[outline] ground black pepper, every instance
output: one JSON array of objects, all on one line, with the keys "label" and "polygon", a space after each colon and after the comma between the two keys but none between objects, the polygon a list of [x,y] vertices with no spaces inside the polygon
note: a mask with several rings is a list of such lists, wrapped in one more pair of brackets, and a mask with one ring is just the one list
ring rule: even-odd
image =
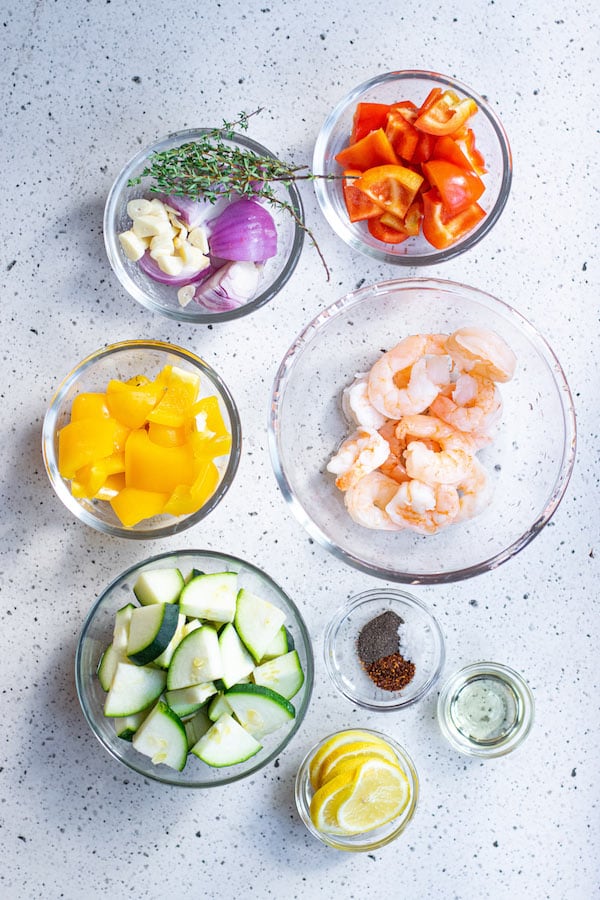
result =
[{"label": "ground black pepper", "polygon": [[400,642],[399,629],[405,621],[392,610],[388,610],[366,623],[360,631],[357,641],[357,652],[362,665],[373,682],[383,690],[399,691],[413,679],[415,672],[415,665],[400,654],[399,649]]}]

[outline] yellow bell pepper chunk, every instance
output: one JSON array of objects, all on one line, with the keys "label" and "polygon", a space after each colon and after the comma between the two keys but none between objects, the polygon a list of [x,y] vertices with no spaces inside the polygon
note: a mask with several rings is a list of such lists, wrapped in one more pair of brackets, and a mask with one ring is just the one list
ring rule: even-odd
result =
[{"label": "yellow bell pepper chunk", "polygon": [[193,405],[193,415],[198,416],[205,415],[205,429],[219,437],[229,435],[229,431],[225,423],[222,414],[218,398],[215,394],[203,398]]},{"label": "yellow bell pepper chunk", "polygon": [[173,366],[168,377],[166,390],[160,401],[148,415],[149,422],[176,428],[184,426],[187,421],[193,418],[192,407],[198,395],[200,384],[200,379],[198,375]]},{"label": "yellow bell pepper chunk", "polygon": [[204,467],[191,486],[187,485],[179,485],[175,488],[164,507],[164,512],[175,516],[191,514],[201,508],[212,495],[218,485],[220,478],[219,471],[211,461],[206,463]]},{"label": "yellow bell pepper chunk", "polygon": [[75,397],[72,404],[70,420],[75,421],[84,418],[101,418],[99,417],[107,418],[111,415],[106,404],[106,395],[102,393],[83,392]]},{"label": "yellow bell pepper chunk", "polygon": [[129,429],[137,429],[144,425],[150,412],[158,403],[164,392],[164,387],[151,382],[147,384],[128,383],[112,379],[107,386],[106,402],[112,416]]},{"label": "yellow bell pepper chunk", "polygon": [[90,417],[72,421],[59,431],[59,443],[58,464],[60,473],[63,478],[72,479],[81,468],[87,465],[112,454],[118,426],[114,419]]},{"label": "yellow bell pepper chunk", "polygon": [[184,425],[177,428],[153,422],[149,422],[148,435],[152,442],[161,446],[168,447],[182,446],[188,439],[189,430]]},{"label": "yellow bell pepper chunk", "polygon": [[119,472],[108,476],[106,480],[95,496],[95,499],[109,501],[118,495],[125,487],[125,472]]},{"label": "yellow bell pepper chunk", "polygon": [[126,486],[114,497],[109,501],[116,515],[125,527],[131,527],[143,520],[161,514],[169,497],[169,493],[161,493],[143,490]]},{"label": "yellow bell pepper chunk", "polygon": [[227,433],[223,435],[207,434],[200,432],[196,432],[189,435],[189,441],[192,447],[194,458],[198,461],[204,462],[226,454],[230,452],[232,443],[231,435]]},{"label": "yellow bell pepper chunk", "polygon": [[125,472],[125,457],[123,452],[116,452],[107,457],[89,464],[77,471],[73,484],[72,491],[75,497],[95,497],[110,475]]},{"label": "yellow bell pepper chunk", "polygon": [[125,447],[125,470],[127,487],[170,494],[178,484],[190,484],[193,480],[195,472],[193,454],[190,445],[164,447],[153,443],[144,429],[139,429],[131,432]]}]

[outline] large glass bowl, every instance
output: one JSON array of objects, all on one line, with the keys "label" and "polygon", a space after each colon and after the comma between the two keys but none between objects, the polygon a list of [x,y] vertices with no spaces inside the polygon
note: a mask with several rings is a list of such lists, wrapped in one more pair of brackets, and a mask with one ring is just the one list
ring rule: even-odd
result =
[{"label": "large glass bowl", "polygon": [[[135,340],[122,342],[105,347],[90,355],[75,367],[63,380],[56,391],[44,419],[42,441],[44,463],[51,483],[61,501],[81,521],[99,531],[116,536],[143,540],[174,535],[194,525],[208,515],[222,499],[229,488],[236,473],[241,452],[241,428],[238,411],[232,396],[219,375],[205,362],[190,351],[164,342],[149,340]],[[69,422],[72,403],[76,395],[85,392],[104,393],[110,379],[127,380],[140,374],[154,380],[165,365],[172,365],[199,375],[201,397],[216,395],[224,423],[232,438],[231,451],[214,460],[221,477],[215,491],[198,511],[182,516],[162,515],[144,520],[133,526],[123,526],[107,501],[76,497],[72,494],[69,481],[61,476],[58,466],[59,431]]]},{"label": "large glass bowl", "polygon": [[[295,340],[278,369],[272,395],[269,436],[271,457],[278,483],[294,514],[314,539],[344,561],[372,575],[408,584],[452,582],[493,569],[516,554],[538,534],[555,511],[566,489],[575,457],[575,420],[572,399],[562,368],[546,341],[526,319],[505,303],[478,289],[443,280],[409,279],[378,283],[348,294],[318,315]],[[477,454],[491,477],[494,494],[491,504],[476,518],[441,529],[437,534],[422,536],[411,531],[375,531],[356,524],[347,513],[342,492],[335,487],[333,476],[325,470],[328,461],[351,430],[341,408],[342,389],[352,382],[356,373],[367,372],[381,353],[409,334],[453,331],[468,324],[494,330],[506,340],[517,356],[517,370],[512,380],[501,385],[504,410],[493,443]]]},{"label": "large glass bowl", "polygon": [[478,201],[487,214],[475,228],[449,247],[441,250],[435,248],[421,235],[412,237],[399,244],[386,244],[370,235],[365,222],[350,222],[344,201],[341,178],[330,180],[322,178],[315,180],[316,197],[326,218],[338,236],[351,247],[373,258],[396,265],[413,266],[434,265],[454,257],[474,246],[492,229],[502,212],[509,195],[512,177],[512,160],[509,142],[503,127],[490,104],[470,88],[453,78],[433,72],[416,70],[404,70],[378,75],[352,89],[335,107],[324,122],[317,139],[313,159],[313,171],[318,174],[341,176],[343,169],[334,158],[348,143],[352,128],[353,116],[358,102],[388,104],[409,99],[418,105],[424,101],[430,90],[437,87],[455,92],[461,99],[472,98],[479,108],[472,121],[477,148],[483,155],[487,171],[484,176],[485,192]]},{"label": "large glass bowl", "polygon": [[[75,670],[77,692],[86,720],[103,747],[118,761],[143,776],[167,784],[192,788],[205,788],[223,785],[247,777],[267,765],[282,753],[301,725],[309,704],[313,681],[313,656],[310,638],[302,616],[295,604],[280,586],[267,574],[252,564],[229,555],[206,550],[182,550],[155,556],[131,567],[112,582],[103,592],[91,608],[83,625],[76,653]],[[238,573],[240,585],[272,603],[286,614],[285,624],[293,639],[305,676],[303,686],[291,701],[296,711],[295,718],[275,732],[261,739],[264,748],[243,763],[223,768],[211,768],[193,755],[189,758],[183,771],[179,772],[164,765],[154,765],[151,760],[134,749],[130,742],[117,737],[112,719],[104,717],[103,707],[106,696],[97,677],[97,666],[103,651],[112,639],[115,612],[129,602],[136,602],[132,590],[136,580],[141,573],[150,569],[178,567],[184,576],[195,568],[207,574],[226,571]]]},{"label": "large glass bowl", "polygon": [[[199,139],[211,133],[211,129],[200,128],[181,131],[168,135],[137,153],[124,167],[113,184],[107,199],[104,215],[104,237],[109,262],[122,285],[133,298],[147,308],[173,319],[193,324],[207,324],[231,320],[247,315],[269,302],[283,287],[295,269],[302,248],[304,233],[299,223],[303,221],[303,210],[300,197],[294,185],[274,184],[273,189],[277,199],[291,208],[296,218],[281,206],[270,205],[266,207],[274,219],[277,232],[277,254],[265,263],[257,294],[253,299],[234,309],[220,312],[208,310],[193,301],[184,307],[179,304],[176,288],[158,283],[145,275],[136,263],[126,258],[117,236],[132,226],[126,211],[129,200],[143,196],[151,200],[150,179],[144,178],[141,184],[130,186],[129,181],[140,176],[147,164],[149,156]],[[231,138],[222,135],[224,142],[259,156],[276,158],[268,149],[244,135],[236,134]],[[208,207],[207,218],[212,216],[212,207]]]}]

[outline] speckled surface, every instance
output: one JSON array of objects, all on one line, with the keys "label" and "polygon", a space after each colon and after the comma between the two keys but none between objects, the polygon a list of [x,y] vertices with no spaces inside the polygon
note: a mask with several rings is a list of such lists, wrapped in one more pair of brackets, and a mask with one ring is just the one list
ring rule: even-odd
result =
[{"label": "speckled surface", "polygon": [[[598,29],[593,3],[488,2],[354,4],[283,0],[160,3],[3,1],[0,10],[3,69],[0,157],[3,237],[0,255],[4,444],[1,462],[2,725],[0,758],[1,895],[9,900],[92,897],[315,898],[407,895],[414,898],[587,900],[598,895],[598,530],[598,370],[592,348],[598,340],[597,161]],[[426,273],[483,287],[514,305],[544,333],[563,364],[576,400],[579,430],[579,456],[566,497],[550,525],[519,555],[497,571],[454,586],[413,589],[436,610],[447,639],[446,673],[481,657],[506,662],[526,676],[536,696],[537,720],[529,739],[514,755],[485,763],[459,756],[443,742],[435,721],[435,695],[398,714],[366,714],[335,694],[322,663],[322,634],[334,605],[377,582],[346,567],[310,541],[288,511],[271,471],[265,427],[271,385],[279,361],[297,333],[321,308],[357,285],[393,276],[391,268],[355,255],[331,233],[308,186],[302,187],[306,213],[332,269],[328,284],[316,255],[307,245],[296,273],[276,300],[246,320],[212,328],[182,326],[146,311],[124,295],[105,258],[101,229],[104,198],[121,165],[141,146],[180,128],[209,125],[262,105],[249,134],[282,156],[309,163],[321,121],[349,88],[379,72],[411,66],[448,72],[488,97],[502,117],[514,152],[514,187],[502,218],[489,236],[468,254]],[[83,616],[104,585],[132,562],[168,548],[196,546],[224,550],[264,566],[301,606],[314,638],[317,668],[313,702],[303,726],[279,761],[247,781],[216,791],[190,793],[149,783],[117,765],[88,732],[74,691],[73,656]],[[223,374],[239,405],[245,434],[244,455],[233,488],[209,520],[181,537],[142,545],[103,536],[76,522],[52,493],[40,455],[40,424],[55,386],[72,365],[101,344],[129,337],[159,337],[197,350]],[[294,810],[293,777],[305,750],[326,733],[355,723],[388,731],[407,747],[419,770],[423,788],[417,815],[402,839],[374,853],[347,855],[323,847],[307,833]]]}]

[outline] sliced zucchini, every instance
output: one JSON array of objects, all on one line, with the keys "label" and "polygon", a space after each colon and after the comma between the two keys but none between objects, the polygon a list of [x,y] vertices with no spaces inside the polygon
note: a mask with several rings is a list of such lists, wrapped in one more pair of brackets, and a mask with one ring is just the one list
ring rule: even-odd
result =
[{"label": "sliced zucchini", "polygon": [[227,623],[220,632],[218,637],[223,666],[223,673],[221,677],[225,688],[228,689],[250,674],[254,667],[254,661],[239,637],[233,623]]},{"label": "sliced zucchini", "polygon": [[172,690],[168,690],[165,695],[165,699],[169,707],[181,718],[188,716],[194,713],[202,707],[210,697],[217,693],[216,688],[213,682],[207,682],[189,687]]},{"label": "sliced zucchini", "polygon": [[215,767],[224,767],[243,762],[257,753],[261,748],[261,744],[228,714],[224,713],[199,740],[191,749],[192,753],[209,765]]},{"label": "sliced zucchini", "polygon": [[186,585],[194,578],[200,575],[206,574],[201,570],[194,567],[187,575],[184,580]]},{"label": "sliced zucchini", "polygon": [[177,568],[168,568],[150,570],[141,574],[136,581],[133,591],[140,604],[144,606],[166,603],[176,603],[184,586],[184,580],[181,571]]},{"label": "sliced zucchini", "polygon": [[169,690],[187,687],[221,678],[223,673],[223,667],[217,633],[215,629],[209,626],[203,625],[190,633],[181,641],[174,653],[167,675],[167,686]]},{"label": "sliced zucchini", "polygon": [[137,666],[129,662],[119,662],[110,689],[107,695],[104,707],[104,716],[120,717],[133,715],[147,708],[159,697],[165,685],[166,679],[166,674],[162,669]]},{"label": "sliced zucchini", "polygon": [[202,574],[195,577],[183,588],[180,600],[181,610],[186,616],[206,620],[217,623],[233,622],[236,610],[237,584],[237,574],[233,572],[222,572],[224,573]]},{"label": "sliced zucchini", "polygon": [[180,771],[184,768],[187,759],[188,747],[186,731],[180,719],[163,701],[159,701],[152,710],[132,738],[134,748],[151,759],[154,764],[163,764]]},{"label": "sliced zucchini", "polygon": [[292,704],[284,697],[269,688],[253,684],[240,684],[227,691],[224,696],[232,708],[236,718],[248,732],[258,739],[276,730],[295,717],[295,710]]},{"label": "sliced zucchini", "polygon": [[176,648],[186,634],[185,628],[186,624],[186,620],[184,615],[180,613],[179,616],[175,632],[171,640],[163,652],[154,660],[154,664],[166,669],[170,664],[174,652]]},{"label": "sliced zucchini", "polygon": [[283,624],[285,619],[285,613],[270,602],[264,600],[246,589],[241,589],[237,596],[236,610],[234,622],[239,636],[257,663],[261,661],[267,648],[273,640]]},{"label": "sliced zucchini", "polygon": [[187,621],[183,627],[183,636],[185,636],[203,625],[196,617]]},{"label": "sliced zucchini", "polygon": [[219,692],[209,703],[207,709],[207,714],[211,721],[216,722],[220,717],[224,713],[232,714],[233,712],[231,705],[227,701],[223,692]]},{"label": "sliced zucchini", "polygon": [[179,619],[179,606],[172,604],[161,603],[148,606],[135,608],[131,617],[127,647],[127,655],[131,661],[138,665],[145,665],[155,659],[166,650],[176,631]]},{"label": "sliced zucchini", "polygon": [[264,652],[261,662],[280,656],[294,649],[294,642],[291,635],[285,626],[282,626]]},{"label": "sliced zucchini", "polygon": [[119,662],[126,661],[126,654],[122,651],[117,650],[112,642],[103,653],[98,665],[97,673],[101,686],[104,691],[108,692],[110,688]]},{"label": "sliced zucchini", "polygon": [[205,708],[202,708],[190,719],[184,723],[188,744],[188,751],[192,748],[209,729],[213,723],[208,716]]},{"label": "sliced zucchini", "polygon": [[125,655],[126,653],[131,618],[133,612],[136,608],[134,604],[129,603],[117,611],[114,624],[112,645],[115,650]]},{"label": "sliced zucchini", "polygon": [[255,668],[253,672],[253,677],[255,684],[270,688],[289,700],[298,692],[304,681],[304,674],[297,651],[294,650],[266,662]]},{"label": "sliced zucchini", "polygon": [[133,736],[147,716],[148,710],[143,711],[133,715],[116,718],[113,720],[117,736],[124,740],[131,741]]}]

